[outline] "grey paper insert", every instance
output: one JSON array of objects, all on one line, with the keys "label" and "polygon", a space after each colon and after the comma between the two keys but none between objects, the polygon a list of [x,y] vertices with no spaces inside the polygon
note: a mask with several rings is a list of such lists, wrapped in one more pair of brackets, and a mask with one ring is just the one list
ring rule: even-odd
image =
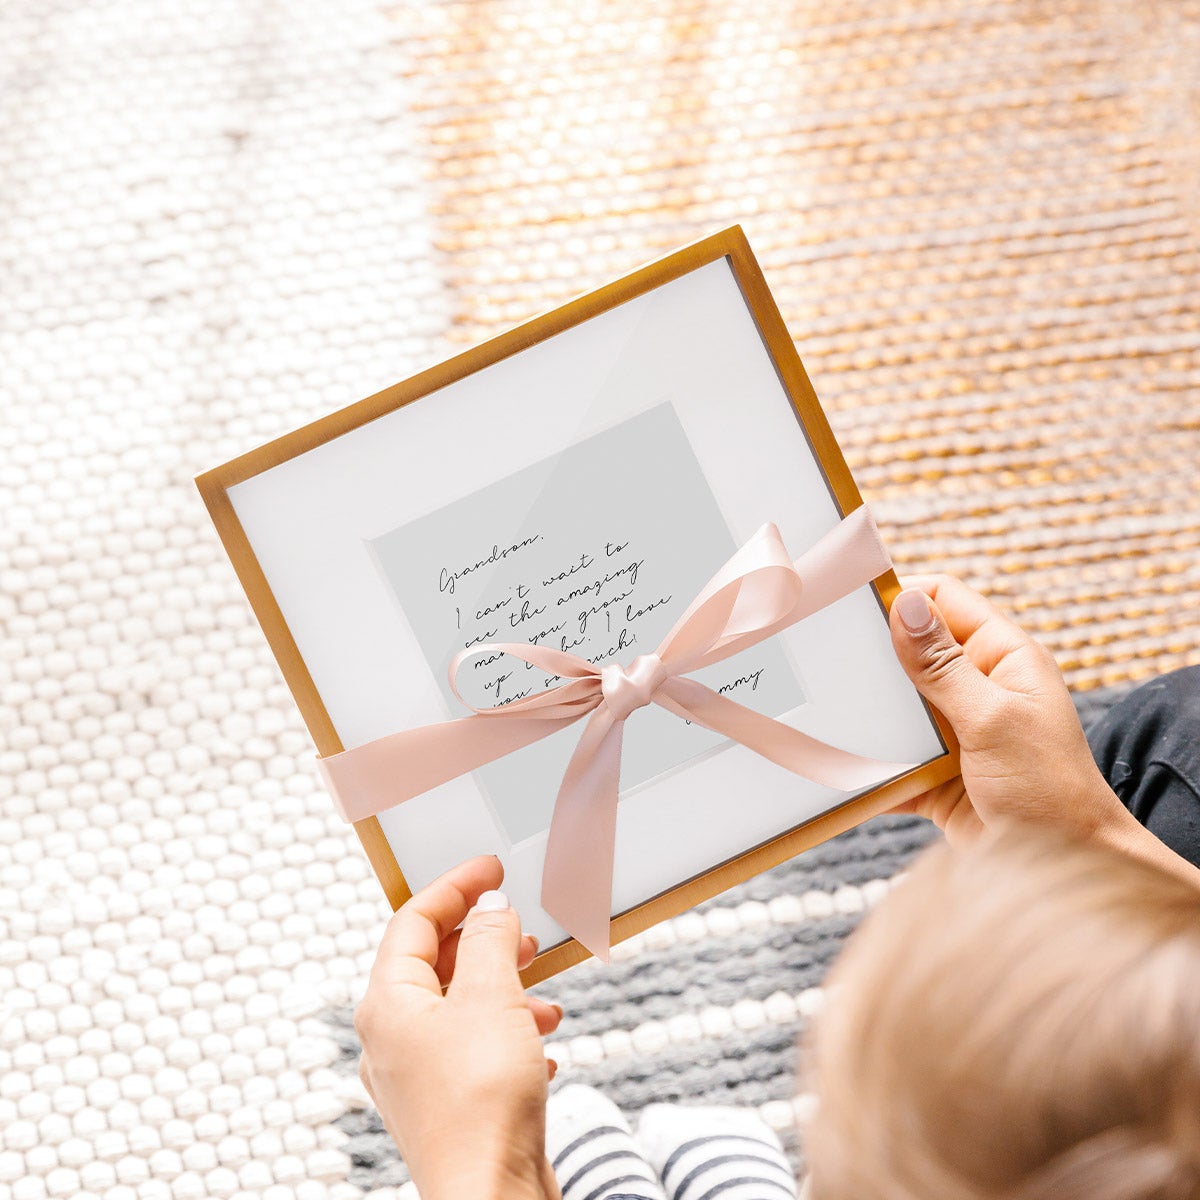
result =
[{"label": "grey paper insert", "polygon": [[[696,594],[736,547],[672,404],[665,402],[369,542],[384,577],[401,606],[454,716],[467,714],[450,690],[446,668],[462,648],[489,642],[537,642],[599,662],[624,662],[653,651]],[[477,777],[510,843],[518,842],[547,829],[561,778],[583,722],[478,770]],[[623,793],[721,744],[724,738],[651,706],[633,713],[625,727],[621,785]],[[692,676],[767,716],[780,716],[804,702],[801,687],[777,640],[770,641]],[[472,658],[460,671],[459,686],[468,701],[486,708],[553,685],[545,673],[508,656]]]}]

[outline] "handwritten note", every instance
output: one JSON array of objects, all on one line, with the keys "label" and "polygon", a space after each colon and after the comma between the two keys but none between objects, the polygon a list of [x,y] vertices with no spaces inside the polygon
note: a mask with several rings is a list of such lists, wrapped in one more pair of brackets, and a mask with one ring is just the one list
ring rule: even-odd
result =
[{"label": "handwritten note", "polygon": [[[526,642],[569,651],[596,663],[622,662],[653,651],[695,594],[736,548],[673,407],[665,403],[382,536],[368,543],[455,714],[463,711],[449,689],[446,667],[457,652],[495,642]],[[547,829],[559,782],[578,735],[569,730],[487,766],[476,773],[501,827],[513,843]],[[723,743],[721,737],[651,707],[634,714],[627,723],[622,768],[622,793]],[[693,677],[760,712],[777,717],[803,703],[802,690],[777,641],[769,641]],[[559,679],[510,656],[482,652],[468,660],[457,677],[464,698],[482,708],[505,704],[559,683]]]}]

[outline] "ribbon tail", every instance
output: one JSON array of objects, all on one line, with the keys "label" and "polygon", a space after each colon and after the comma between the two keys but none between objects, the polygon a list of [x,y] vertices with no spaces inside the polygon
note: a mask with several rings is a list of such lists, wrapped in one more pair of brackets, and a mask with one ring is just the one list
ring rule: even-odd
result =
[{"label": "ribbon tail", "polygon": [[920,764],[877,760],[839,749],[737,703],[691,679],[676,677],[665,681],[654,697],[654,702],[680,716],[733,739],[792,773],[843,792],[857,792],[913,770]]},{"label": "ribbon tail", "polygon": [[600,961],[609,962],[612,891],[623,721],[615,721],[604,705],[592,714],[567,768],[555,804],[544,861],[541,897],[542,908]]},{"label": "ribbon tail", "polygon": [[318,767],[344,821],[355,822],[374,815],[557,732],[580,719],[582,713],[557,718],[477,715],[396,733],[318,760]]},{"label": "ribbon tail", "polygon": [[789,615],[788,622],[794,623],[824,608],[870,582],[891,568],[892,564],[869,508],[864,504],[852,512],[795,561],[794,567],[804,583],[798,607]]}]

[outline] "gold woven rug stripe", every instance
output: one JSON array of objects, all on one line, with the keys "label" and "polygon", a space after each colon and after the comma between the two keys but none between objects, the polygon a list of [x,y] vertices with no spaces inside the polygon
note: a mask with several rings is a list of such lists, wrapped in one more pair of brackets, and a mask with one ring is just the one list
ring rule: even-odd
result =
[{"label": "gold woven rug stripe", "polygon": [[744,222],[865,494],[876,508],[902,571],[953,571],[983,589],[1050,645],[1075,689],[1111,685],[1200,660],[1200,605],[1195,604],[1200,538],[1200,308],[1200,208],[1200,3],[906,3],[897,7],[833,0],[827,3],[607,4],[602,7],[456,4],[392,10],[424,136],[432,209],[456,343],[476,340],[684,240],[734,219]]}]

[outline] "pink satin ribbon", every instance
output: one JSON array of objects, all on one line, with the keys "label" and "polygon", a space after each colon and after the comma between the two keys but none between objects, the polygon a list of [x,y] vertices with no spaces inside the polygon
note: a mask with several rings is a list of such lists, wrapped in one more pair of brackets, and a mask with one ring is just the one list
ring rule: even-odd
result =
[{"label": "pink satin ribbon", "polygon": [[680,717],[732,738],[793,773],[840,791],[856,791],[913,769],[916,764],[878,761],[840,750],[741,705],[685,676],[750,648],[870,582],[892,565],[867,507],[857,509],[793,563],[774,524],[764,525],[710,580],[653,653],[636,658],[628,667],[595,665],[573,654],[526,643],[487,643],[459,653],[449,666],[451,686],[460,700],[455,677],[465,659],[504,652],[567,680],[557,687],[492,709],[473,708],[473,716],[393,734],[318,761],[342,817],[351,822],[372,816],[589,717],[561,783],[552,818],[544,864],[541,901],[545,911],[598,958],[608,961],[615,831],[624,720],[640,707],[653,703]]}]

